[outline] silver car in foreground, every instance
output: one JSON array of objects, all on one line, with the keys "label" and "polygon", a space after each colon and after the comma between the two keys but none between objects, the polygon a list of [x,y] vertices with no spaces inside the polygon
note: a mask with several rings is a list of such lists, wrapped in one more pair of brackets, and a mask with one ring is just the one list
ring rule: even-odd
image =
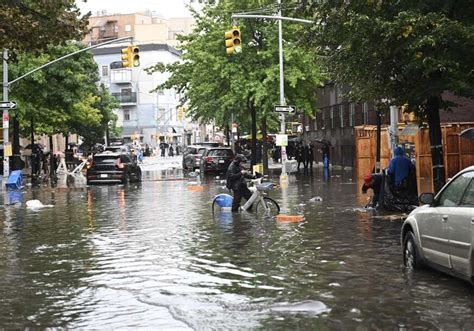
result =
[{"label": "silver car in foreground", "polygon": [[404,264],[409,269],[416,269],[426,265],[474,283],[474,257],[473,253],[474,241],[474,165],[459,172],[444,186],[436,196],[431,193],[424,193],[420,195],[420,202],[425,205],[417,208],[409,214],[402,227],[401,236]]}]

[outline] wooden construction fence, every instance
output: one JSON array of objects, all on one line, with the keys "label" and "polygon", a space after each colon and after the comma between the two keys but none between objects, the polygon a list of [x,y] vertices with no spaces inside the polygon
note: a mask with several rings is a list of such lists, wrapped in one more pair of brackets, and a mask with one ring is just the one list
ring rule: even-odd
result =
[{"label": "wooden construction fence", "polygon": [[[446,178],[452,177],[459,171],[470,165],[474,165],[474,140],[460,138],[459,133],[466,129],[474,126],[474,122],[466,123],[441,123],[444,162]],[[419,129],[414,135],[399,135],[399,144],[414,144],[415,160],[417,178],[418,192],[433,192],[433,182],[431,152],[431,147],[429,139],[429,129],[424,127]],[[376,158],[376,126],[369,125],[355,127],[356,165],[357,177],[360,179],[375,168]],[[388,167],[391,157],[391,152],[389,144],[388,126],[382,126],[381,137],[381,169]],[[399,124],[399,132],[405,128],[406,124]]]}]

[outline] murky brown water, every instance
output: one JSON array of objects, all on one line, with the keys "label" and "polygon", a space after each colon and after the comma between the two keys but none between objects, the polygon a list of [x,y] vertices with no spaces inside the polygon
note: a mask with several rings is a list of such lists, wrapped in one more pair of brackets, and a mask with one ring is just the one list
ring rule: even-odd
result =
[{"label": "murky brown water", "polygon": [[[212,218],[210,201],[223,185],[218,179],[206,181],[202,192],[189,191],[184,180],[162,181],[172,174],[145,174],[142,185],[79,187],[72,189],[30,188],[24,192],[24,201],[35,199],[54,206],[30,211],[24,206],[0,206],[0,326],[4,328],[55,327],[98,329],[123,329],[127,328],[220,330],[281,329],[471,329],[474,321],[474,294],[471,285],[433,271],[406,274],[402,266],[399,232],[402,222],[399,217],[375,216],[362,210],[366,197],[358,193],[360,187],[348,176],[334,173],[327,179],[315,168],[313,176],[292,176],[288,189],[270,192],[286,211],[305,213],[306,219],[303,223],[283,224],[270,219],[256,219],[252,213]],[[322,197],[323,202],[310,202],[315,195]]]}]

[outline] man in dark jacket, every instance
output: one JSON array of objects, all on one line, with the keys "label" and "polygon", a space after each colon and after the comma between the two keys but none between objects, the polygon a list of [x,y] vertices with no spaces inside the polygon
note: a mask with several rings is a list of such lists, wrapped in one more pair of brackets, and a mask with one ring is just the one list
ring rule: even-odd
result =
[{"label": "man in dark jacket", "polygon": [[227,182],[226,185],[227,188],[233,191],[233,195],[232,212],[237,212],[242,198],[243,196],[247,201],[251,196],[252,194],[246,185],[245,178],[255,178],[244,169],[241,163],[247,160],[245,156],[241,154],[237,154],[234,159],[229,166],[226,175]]}]

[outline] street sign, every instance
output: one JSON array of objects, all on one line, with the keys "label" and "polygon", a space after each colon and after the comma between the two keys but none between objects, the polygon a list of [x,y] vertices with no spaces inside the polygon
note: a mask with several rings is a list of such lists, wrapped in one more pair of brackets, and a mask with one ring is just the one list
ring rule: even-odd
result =
[{"label": "street sign", "polygon": [[0,102],[0,109],[14,109],[16,108],[16,104],[17,103],[13,102],[7,101],[9,102]]},{"label": "street sign", "polygon": [[279,105],[274,107],[274,111],[278,113],[287,113],[291,114],[296,112],[296,106],[287,106]]}]

